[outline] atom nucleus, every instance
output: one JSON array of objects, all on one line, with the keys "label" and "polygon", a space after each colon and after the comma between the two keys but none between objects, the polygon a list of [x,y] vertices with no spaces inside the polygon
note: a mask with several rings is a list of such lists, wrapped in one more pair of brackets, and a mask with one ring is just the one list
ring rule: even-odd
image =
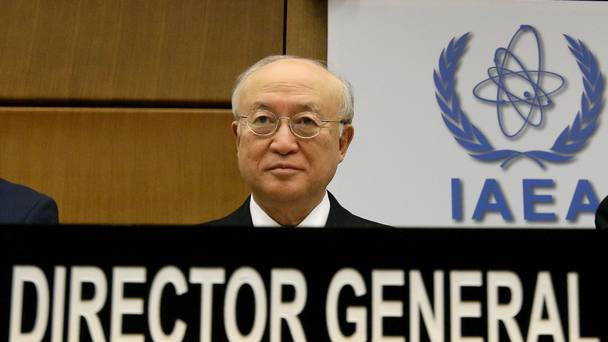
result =
[{"label": "atom nucleus", "polygon": [[[513,36],[506,48],[500,47],[496,49],[494,56],[494,66],[487,69],[488,78],[478,83],[473,89],[473,93],[476,98],[484,102],[495,104],[498,121],[501,130],[504,135],[510,138],[518,136],[527,126],[540,127],[543,123],[545,111],[552,103],[551,96],[561,89],[564,85],[565,81],[561,75],[543,69],[543,56],[539,35],[535,28],[529,25],[522,25]],[[537,66],[536,70],[528,70],[520,57],[514,53],[518,41],[526,34],[531,34],[536,44]],[[521,124],[515,129],[509,129],[505,123],[506,107],[513,108],[521,120]],[[496,98],[485,97],[480,94],[482,89],[493,83],[496,87]],[[543,89],[542,85],[544,77],[550,77],[559,81],[557,86],[550,90]],[[515,84],[524,85],[523,89],[512,89]]]}]

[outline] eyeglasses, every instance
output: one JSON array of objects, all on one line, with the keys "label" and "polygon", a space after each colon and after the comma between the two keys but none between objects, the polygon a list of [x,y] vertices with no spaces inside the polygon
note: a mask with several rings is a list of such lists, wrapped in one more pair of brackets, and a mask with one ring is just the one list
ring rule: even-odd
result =
[{"label": "eyeglasses", "polygon": [[280,119],[288,119],[290,131],[297,137],[304,139],[309,139],[317,136],[325,125],[332,123],[349,124],[351,121],[347,119],[335,120],[323,120],[315,112],[305,112],[299,113],[291,117],[279,117],[275,114],[269,111],[263,110],[258,110],[248,116],[239,116],[239,118],[246,119],[247,127],[256,135],[264,137],[268,137],[274,134],[278,130]]}]

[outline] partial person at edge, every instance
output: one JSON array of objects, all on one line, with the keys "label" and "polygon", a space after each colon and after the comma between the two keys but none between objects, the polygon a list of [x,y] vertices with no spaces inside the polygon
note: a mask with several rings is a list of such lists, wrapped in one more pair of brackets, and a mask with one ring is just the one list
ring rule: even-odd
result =
[{"label": "partial person at edge", "polygon": [[606,196],[602,201],[598,207],[598,208],[596,212],[595,221],[596,228],[604,230],[608,229],[608,196]]},{"label": "partial person at edge", "polygon": [[58,209],[55,201],[47,195],[38,192],[28,187],[21,185],[12,183],[0,178],[0,224],[58,224]]}]

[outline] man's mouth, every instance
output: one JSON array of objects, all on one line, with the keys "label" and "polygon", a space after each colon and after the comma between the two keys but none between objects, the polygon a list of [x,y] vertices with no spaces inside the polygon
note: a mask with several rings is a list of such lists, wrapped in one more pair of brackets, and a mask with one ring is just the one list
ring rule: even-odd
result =
[{"label": "man's mouth", "polygon": [[303,171],[303,168],[293,164],[283,163],[277,163],[279,164],[274,164],[267,168],[267,172],[268,171],[274,174],[283,175],[289,175],[297,173]]}]

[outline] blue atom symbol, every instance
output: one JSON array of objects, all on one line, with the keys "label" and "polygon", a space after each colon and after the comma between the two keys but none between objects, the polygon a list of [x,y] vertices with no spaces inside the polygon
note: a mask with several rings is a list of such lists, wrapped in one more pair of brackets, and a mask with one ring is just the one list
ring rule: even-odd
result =
[{"label": "blue atom symbol", "polygon": [[[542,70],[542,54],[539,35],[535,28],[529,25],[522,25],[513,36],[507,48],[499,47],[494,54],[495,67],[490,67],[487,71],[489,77],[476,85],[473,90],[473,95],[478,99],[484,102],[495,104],[500,129],[505,136],[512,138],[520,134],[527,126],[540,127],[543,123],[545,109],[552,105],[551,96],[561,89],[565,83],[564,77],[554,72]],[[532,33],[537,49],[537,70],[528,70],[522,61],[513,51],[521,37],[528,33]],[[505,122],[505,107],[513,108],[521,120],[521,124],[514,130],[507,129]],[[552,77],[560,82],[553,90],[545,91],[542,87],[543,77]],[[493,83],[496,87],[496,98],[483,97],[479,92],[485,87]],[[511,86],[524,84],[524,90],[512,90]],[[508,68],[513,62],[516,67],[515,71]]]}]

